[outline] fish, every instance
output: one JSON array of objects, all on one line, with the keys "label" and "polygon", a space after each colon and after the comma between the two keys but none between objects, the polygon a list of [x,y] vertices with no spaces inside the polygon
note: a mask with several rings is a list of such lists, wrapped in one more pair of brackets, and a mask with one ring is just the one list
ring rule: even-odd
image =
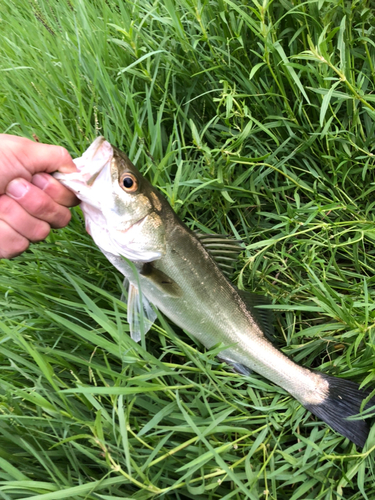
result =
[{"label": "fish", "polygon": [[[244,376],[256,372],[284,389],[309,411],[359,447],[364,447],[370,428],[365,419],[347,419],[360,413],[363,400],[370,395],[352,381],[328,375],[299,365],[285,355],[268,339],[272,333],[272,323],[266,310],[258,307],[261,301],[258,295],[238,289],[224,274],[240,250],[242,245],[226,236],[195,233],[179,218],[163,195],[140,172],[123,152],[113,146],[103,137],[98,137],[80,158],[74,159],[78,172],[53,174],[61,183],[73,191],[82,202],[81,207],[85,220],[86,229],[105,256],[124,276],[128,286],[128,318],[132,338],[137,341],[148,331],[156,318],[155,307],[177,325],[187,331],[208,349],[218,345],[224,346],[218,357]],[[373,397],[366,405],[366,409],[375,404]]]}]

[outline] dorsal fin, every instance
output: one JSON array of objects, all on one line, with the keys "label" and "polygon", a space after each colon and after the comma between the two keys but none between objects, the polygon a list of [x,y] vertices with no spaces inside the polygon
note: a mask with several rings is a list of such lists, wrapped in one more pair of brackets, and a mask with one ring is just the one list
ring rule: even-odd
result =
[{"label": "dorsal fin", "polygon": [[269,309],[263,309],[260,307],[256,307],[259,306],[270,305],[271,303],[267,297],[250,292],[237,289],[240,296],[245,303],[248,309],[251,313],[259,327],[267,338],[274,343],[275,341],[273,324],[274,318],[273,312]]},{"label": "dorsal fin", "polygon": [[218,265],[223,273],[229,275],[233,272],[233,267],[238,258],[238,256],[243,249],[242,246],[242,242],[228,236],[228,235],[196,233],[197,237]]}]

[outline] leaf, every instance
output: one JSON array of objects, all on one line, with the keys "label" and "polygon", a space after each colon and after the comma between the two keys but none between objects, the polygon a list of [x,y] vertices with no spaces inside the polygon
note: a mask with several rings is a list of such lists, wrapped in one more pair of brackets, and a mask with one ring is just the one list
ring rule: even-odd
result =
[{"label": "leaf", "polygon": [[257,63],[256,65],[252,67],[249,77],[249,80],[253,80],[252,79],[256,73],[261,67],[265,65],[265,63],[261,62],[262,63]]},{"label": "leaf", "polygon": [[129,65],[124,68],[120,69],[120,71],[118,71],[117,75],[120,75],[128,71],[132,68],[140,63],[146,59],[152,57],[152,56],[162,52],[165,52],[165,50],[161,49],[159,50],[153,51],[144,55]]},{"label": "leaf", "polygon": [[320,126],[323,127],[324,123],[325,116],[332,97],[332,95],[335,89],[340,83],[339,81],[332,86],[324,96],[322,102],[320,113]]},{"label": "leaf", "polygon": [[274,48],[276,49],[284,63],[285,67],[302,94],[307,102],[308,103],[310,104],[310,101],[306,93],[302,84],[295,71],[293,67],[289,65],[289,61],[282,47],[279,42],[274,43]]}]

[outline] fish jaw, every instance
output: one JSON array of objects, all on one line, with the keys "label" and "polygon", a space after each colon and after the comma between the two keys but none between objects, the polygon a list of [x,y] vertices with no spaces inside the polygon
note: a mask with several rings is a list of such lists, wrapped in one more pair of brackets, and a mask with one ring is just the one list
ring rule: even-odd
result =
[{"label": "fish jaw", "polygon": [[[126,194],[119,183],[119,172],[123,166],[124,160],[114,153],[114,148],[102,137],[98,137],[89,147],[80,158],[73,160],[78,171],[71,173],[56,172],[54,175],[61,183],[74,192],[81,201],[81,208],[85,218],[86,229],[103,253],[118,256],[122,256],[134,261],[147,262],[159,259],[165,252],[165,234],[162,219],[154,210],[153,204],[146,193],[140,192],[132,196]],[[138,171],[124,155],[129,164],[129,168],[135,171],[141,177]]]},{"label": "fish jaw", "polygon": [[151,233],[163,224],[160,219],[152,213],[133,224],[128,230],[115,230],[109,225],[107,220],[103,217],[103,222],[99,224],[86,217],[86,229],[100,249],[108,258],[108,254],[117,257],[124,257],[132,261],[143,262],[149,262],[160,259],[165,254],[165,247],[164,236],[154,232],[154,238],[145,238],[144,233]]},{"label": "fish jaw", "polygon": [[90,179],[99,173],[111,160],[113,156],[113,148],[109,142],[103,137],[99,135],[80,158],[73,160],[84,181],[90,185],[91,184]]},{"label": "fish jaw", "polygon": [[[92,143],[82,156],[73,160],[77,168],[77,172],[67,173],[58,172],[54,173],[54,177],[58,180],[65,186],[75,193],[81,201],[86,203],[86,210],[90,210],[90,206],[100,210],[101,208],[101,199],[104,193],[98,189],[99,184],[103,184],[104,179],[99,180],[99,176],[106,177],[102,174],[108,169],[113,156],[113,148],[104,138],[100,136]],[[98,181],[95,190],[95,181]]]},{"label": "fish jaw", "polygon": [[108,185],[109,176],[107,171],[113,156],[113,147],[102,137],[98,137],[89,147],[81,157],[73,160],[77,168],[77,172],[69,173],[55,172],[54,177],[70,190],[82,201],[81,206],[85,219],[86,230],[92,236],[94,240],[99,246],[109,248],[106,242],[109,238],[109,232],[106,217],[103,213],[102,204],[103,197],[109,194],[99,190],[100,185]]}]

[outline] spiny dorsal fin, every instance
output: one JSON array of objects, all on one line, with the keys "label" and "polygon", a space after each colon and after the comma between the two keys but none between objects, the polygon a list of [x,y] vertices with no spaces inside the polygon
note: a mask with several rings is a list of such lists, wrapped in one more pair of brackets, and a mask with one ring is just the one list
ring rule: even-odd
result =
[{"label": "spiny dorsal fin", "polygon": [[228,235],[196,233],[196,235],[218,265],[223,273],[229,275],[232,273],[234,264],[237,260],[239,254],[242,250],[242,242],[228,236]]},{"label": "spiny dorsal fin", "polygon": [[258,306],[270,305],[270,301],[267,297],[250,292],[237,289],[240,296],[245,303],[248,309],[251,313],[259,327],[263,333],[270,341],[275,342],[274,333],[274,329],[272,324],[274,320],[273,312],[269,309],[263,309]]}]

